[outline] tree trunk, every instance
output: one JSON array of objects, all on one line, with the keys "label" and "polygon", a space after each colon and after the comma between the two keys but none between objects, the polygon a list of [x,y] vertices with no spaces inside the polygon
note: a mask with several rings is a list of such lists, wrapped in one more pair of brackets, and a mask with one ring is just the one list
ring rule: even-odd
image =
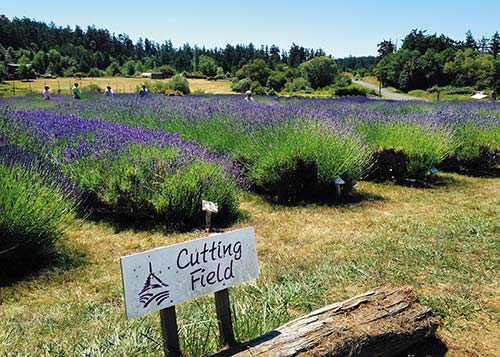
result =
[{"label": "tree trunk", "polygon": [[417,297],[410,287],[396,290],[383,289],[370,291],[341,302],[319,309],[288,323],[249,342],[240,344],[237,350],[220,352],[217,356],[224,356],[233,355],[242,357],[259,356],[278,356],[282,357],[297,356],[394,356],[434,335],[438,324],[430,309],[419,304]]}]

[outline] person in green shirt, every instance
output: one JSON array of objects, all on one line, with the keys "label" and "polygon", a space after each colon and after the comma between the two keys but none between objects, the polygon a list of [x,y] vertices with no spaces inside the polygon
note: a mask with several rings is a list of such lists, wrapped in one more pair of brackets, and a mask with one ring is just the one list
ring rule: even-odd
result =
[{"label": "person in green shirt", "polygon": [[82,99],[81,91],[80,90],[78,86],[78,83],[74,83],[74,87],[72,89],[73,98],[76,99]]}]

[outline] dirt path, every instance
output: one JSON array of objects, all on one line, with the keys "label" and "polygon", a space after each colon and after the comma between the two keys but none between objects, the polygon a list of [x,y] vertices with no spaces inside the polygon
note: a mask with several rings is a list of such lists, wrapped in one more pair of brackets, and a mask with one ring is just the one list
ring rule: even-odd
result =
[{"label": "dirt path", "polygon": [[[421,98],[413,97],[403,94],[397,93],[392,92],[382,87],[381,92],[382,96],[385,98],[398,101],[407,101],[412,100],[421,101],[425,101],[425,100]],[[372,89],[378,93],[379,89],[379,86],[374,84],[359,80],[357,80],[352,82],[360,85],[368,89]]]}]

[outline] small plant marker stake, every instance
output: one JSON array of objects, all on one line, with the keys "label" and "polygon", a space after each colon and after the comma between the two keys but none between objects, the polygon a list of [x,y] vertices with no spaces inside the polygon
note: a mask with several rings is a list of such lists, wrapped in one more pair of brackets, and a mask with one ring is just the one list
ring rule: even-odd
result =
[{"label": "small plant marker stake", "polygon": [[170,307],[160,310],[160,317],[162,333],[163,342],[163,346],[164,352],[166,357],[180,357],[181,355],[179,342],[178,329],[176,317],[175,305]]},{"label": "small plant marker stake", "polygon": [[429,172],[430,172],[430,174],[434,175],[438,173],[439,171],[437,168],[433,167],[432,167]]},{"label": "small plant marker stake", "polygon": [[345,184],[345,182],[342,178],[338,177],[339,178],[336,178],[334,182],[336,187],[337,194],[340,198],[341,194],[341,186]]},{"label": "small plant marker stake", "polygon": [[210,211],[206,211],[205,217],[206,229],[207,232],[210,232],[211,220],[211,213]]},{"label": "small plant marker stake", "polygon": [[216,310],[219,329],[220,334],[220,338],[223,345],[234,346],[236,343],[233,330],[230,306],[229,293],[229,289],[224,289],[214,293],[215,297]]},{"label": "small plant marker stake", "polygon": [[214,213],[218,213],[218,206],[216,203],[209,201],[202,200],[202,210],[206,212],[205,218],[206,228],[206,233],[210,232],[211,222],[211,214]]}]

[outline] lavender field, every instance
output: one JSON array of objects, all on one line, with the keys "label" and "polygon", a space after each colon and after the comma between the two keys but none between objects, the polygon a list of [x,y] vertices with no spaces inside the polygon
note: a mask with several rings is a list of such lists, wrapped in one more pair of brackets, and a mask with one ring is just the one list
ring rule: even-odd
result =
[{"label": "lavender field", "polygon": [[248,103],[235,96],[150,97],[145,100],[131,94],[110,98],[94,97],[80,102],[58,98],[46,108],[33,108],[29,100],[12,98],[3,102],[0,132],[3,141],[41,155],[68,174],[86,194],[86,203],[116,213],[125,213],[138,217],[149,217],[170,226],[195,226],[200,223],[199,204],[203,198],[220,202],[222,209],[221,221],[229,221],[237,215],[237,191],[250,189],[264,195],[272,201],[291,204],[302,202],[335,202],[352,196],[357,181],[364,179],[410,184],[425,184],[433,179],[436,169],[475,175],[497,175],[500,162],[500,106],[494,103],[442,103],[432,104],[373,101],[362,98],[342,99],[260,98],[257,102]]},{"label": "lavender field", "polygon": [[[145,101],[131,95],[117,95],[111,98],[96,96],[80,102],[57,96],[49,104],[36,98],[10,98],[0,101],[0,205],[8,214],[0,216],[1,285],[14,281],[27,259],[35,263],[30,268],[63,262],[54,269],[0,290],[2,305],[0,333],[4,342],[0,351],[19,351],[26,354],[92,355],[155,354],[161,350],[156,315],[132,322],[124,321],[118,262],[120,256],[197,237],[204,223],[200,200],[218,202],[220,213],[212,219],[217,227],[255,226],[262,277],[257,282],[230,291],[235,297],[235,332],[239,340],[248,340],[314,308],[384,284],[412,285],[443,322],[442,336],[461,355],[470,353],[467,330],[484,332],[483,326],[499,327],[496,301],[498,261],[498,188],[500,137],[500,105],[491,103],[400,103],[353,98],[344,99],[258,98],[250,104],[235,96],[148,97]],[[179,307],[182,345],[188,356],[208,355],[218,350],[217,323],[206,313],[214,308],[210,298]],[[484,338],[474,337],[485,353],[497,348],[487,332]],[[39,296],[35,311],[30,300],[17,297],[23,294],[34,296]],[[71,247],[85,250],[80,265]],[[34,347],[26,343],[24,335],[37,342]],[[69,246],[70,256],[61,254]],[[338,178],[345,182],[337,188]]]},{"label": "lavender field", "polygon": [[[57,96],[49,103],[27,98],[11,98],[3,101],[0,116],[0,145],[34,155],[53,167],[80,192],[75,208],[83,216],[92,215],[138,227],[160,225],[167,229],[184,230],[203,226],[202,199],[217,202],[220,208],[215,224],[225,225],[235,221],[239,214],[239,197],[243,191],[255,191],[271,202],[288,204],[349,202],[363,196],[363,192],[355,190],[356,183],[363,179],[415,186],[433,185],[440,169],[474,175],[498,176],[500,160],[500,106],[494,103],[442,103],[432,104],[371,101],[364,98],[332,99],[278,98],[264,97],[255,102],[246,102],[235,96],[200,96],[178,97],[153,96],[146,99],[131,95],[110,97],[94,96],[80,102]],[[0,250],[9,250],[13,244],[5,241]],[[32,170],[21,162],[16,170]],[[13,233],[23,230],[22,224],[13,229]]]}]

